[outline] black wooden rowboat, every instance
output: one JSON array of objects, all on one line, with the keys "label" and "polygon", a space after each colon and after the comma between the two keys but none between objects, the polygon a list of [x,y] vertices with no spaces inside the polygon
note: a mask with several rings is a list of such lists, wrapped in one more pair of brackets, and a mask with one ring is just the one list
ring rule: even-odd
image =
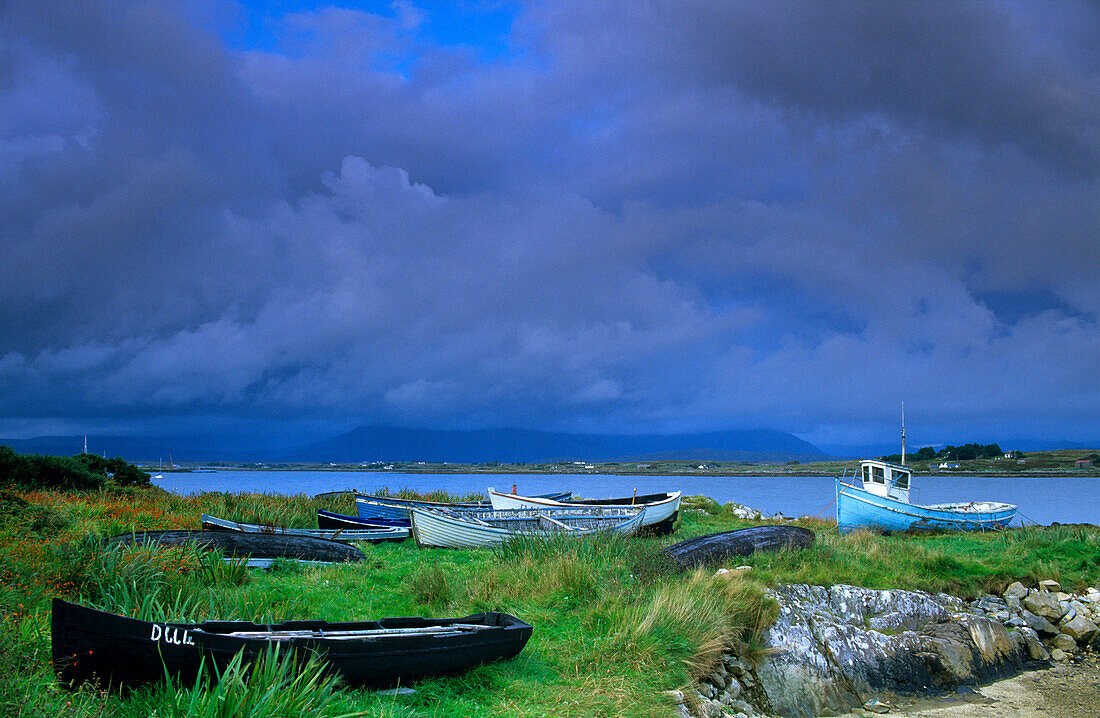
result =
[{"label": "black wooden rowboat", "polygon": [[139,531],[128,534],[123,534],[106,539],[107,545],[143,545],[182,546],[191,541],[204,550],[220,549],[226,557],[277,558],[339,562],[354,562],[362,560],[363,554],[358,548],[340,542],[322,538],[294,535],[204,531]]},{"label": "black wooden rowboat", "polygon": [[492,612],[451,619],[397,618],[355,622],[295,621],[266,625],[240,621],[210,621],[202,623],[145,622],[54,599],[52,607],[52,653],[55,670],[62,684],[73,686],[96,680],[102,687],[140,684],[164,680],[165,672],[192,681],[202,666],[222,672],[236,653],[242,652],[244,661],[249,663],[277,644],[301,660],[315,653],[324,657],[329,669],[351,685],[390,685],[428,675],[456,672],[481,663],[513,657],[524,648],[533,627],[508,614]]}]

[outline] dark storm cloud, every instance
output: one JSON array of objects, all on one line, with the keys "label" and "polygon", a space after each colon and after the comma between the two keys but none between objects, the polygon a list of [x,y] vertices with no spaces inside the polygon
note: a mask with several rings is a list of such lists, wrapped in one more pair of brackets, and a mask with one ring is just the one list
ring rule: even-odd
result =
[{"label": "dark storm cloud", "polygon": [[226,47],[237,14],[224,8],[152,3],[8,3],[0,29],[0,267],[0,413],[10,427],[141,421],[151,417],[312,421],[329,427],[371,421],[464,427],[514,425],[578,429],[649,430],[773,426],[828,443],[891,437],[899,402],[934,435],[979,426],[990,441],[1007,432],[1094,438],[1100,303],[1089,269],[1099,263],[1100,69],[1092,42],[1100,11],[1088,4],[584,3],[519,7],[508,48],[491,58],[430,39],[431,13],[409,6],[391,16],[325,7],[264,20],[272,35],[257,49]]}]

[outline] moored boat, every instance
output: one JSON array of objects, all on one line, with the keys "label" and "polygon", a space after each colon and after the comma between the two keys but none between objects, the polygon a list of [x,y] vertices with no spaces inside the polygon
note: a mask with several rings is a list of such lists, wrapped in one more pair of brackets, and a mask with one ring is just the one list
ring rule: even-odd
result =
[{"label": "moored boat", "polygon": [[1016,516],[1017,506],[1005,503],[988,501],[977,501],[924,505],[910,503],[911,469],[906,465],[868,459],[861,462],[859,475],[853,477],[854,484],[846,483],[841,476],[836,479],[836,499],[838,530],[843,533],[863,528],[874,530],[895,531],[937,529],[971,531],[980,530],[995,530],[1007,527]]},{"label": "moored boat", "polygon": [[322,621],[292,621],[276,624],[258,624],[242,621],[208,621],[203,623],[149,622],[105,612],[54,598],[52,606],[52,651],[54,668],[61,682],[72,687],[87,681],[98,681],[103,687],[163,681],[166,674],[193,679],[203,667],[216,677],[238,652],[249,663],[275,646],[301,657],[316,653],[325,660],[328,670],[341,676],[349,685],[387,685],[429,675],[451,673],[479,664],[518,655],[531,635],[532,627],[509,614],[493,612],[452,619],[398,618],[338,623]]},{"label": "moored boat", "polygon": [[613,506],[628,507],[645,506],[646,511],[642,526],[660,535],[671,533],[680,504],[682,491],[601,499],[579,499],[571,498],[565,502],[539,497],[527,497],[512,493],[499,492],[490,486],[487,491],[494,510],[602,506]]},{"label": "moored boat", "polygon": [[288,528],[232,521],[205,514],[201,514],[202,527],[206,531],[231,531],[244,533],[305,536],[328,539],[349,543],[359,541],[373,542],[390,541],[400,541],[408,538],[410,531],[408,527],[369,527],[365,524],[355,528],[318,529],[306,528]]},{"label": "moored boat", "polygon": [[563,507],[557,508],[473,512],[463,513],[434,509],[411,508],[412,534],[419,547],[470,548],[498,546],[511,538],[519,536],[547,536],[553,534],[578,536],[607,531],[628,535],[635,533],[641,527],[646,511],[645,507]]}]

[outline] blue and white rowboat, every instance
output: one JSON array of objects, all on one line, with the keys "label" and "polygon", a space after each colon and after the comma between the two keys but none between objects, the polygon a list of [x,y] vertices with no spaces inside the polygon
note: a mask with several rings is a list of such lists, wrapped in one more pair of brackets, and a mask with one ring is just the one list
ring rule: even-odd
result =
[{"label": "blue and white rowboat", "polygon": [[854,484],[845,483],[841,477],[836,479],[838,529],[842,534],[859,529],[902,531],[913,529],[942,529],[968,531],[1003,529],[1016,517],[1017,506],[988,500],[930,505],[911,504],[909,500],[911,469],[906,466],[878,460],[864,460]]},{"label": "blue and white rowboat", "polygon": [[[405,499],[393,497],[355,493],[355,499],[357,511],[360,517],[367,520],[378,519],[393,521],[410,521],[410,508],[435,509],[464,512],[491,511],[493,507],[489,501],[448,503]],[[556,492],[539,496],[545,498],[560,500],[568,498],[571,492]]]}]

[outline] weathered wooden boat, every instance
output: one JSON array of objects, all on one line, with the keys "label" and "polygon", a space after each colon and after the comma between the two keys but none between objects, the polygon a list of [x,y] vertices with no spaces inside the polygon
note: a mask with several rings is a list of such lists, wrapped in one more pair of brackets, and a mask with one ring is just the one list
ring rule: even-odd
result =
[{"label": "weathered wooden boat", "polygon": [[644,529],[658,535],[664,535],[672,532],[680,504],[682,492],[637,495],[629,497],[598,499],[581,499],[571,498],[566,501],[561,501],[539,497],[527,497],[512,493],[499,492],[490,486],[487,491],[494,510],[571,507],[582,506],[621,506],[626,507],[645,506],[646,512],[642,525]]},{"label": "weathered wooden boat", "polygon": [[787,526],[758,526],[695,537],[672,545],[662,549],[662,553],[674,560],[679,567],[685,569],[697,566],[713,566],[726,562],[730,557],[750,555],[757,552],[800,549],[812,546],[816,537],[813,531],[801,527]]},{"label": "weathered wooden boat", "polygon": [[328,670],[341,676],[349,685],[387,685],[429,675],[456,672],[478,664],[515,656],[525,647],[533,627],[508,614],[493,612],[452,619],[398,618],[338,623],[313,620],[266,624],[237,621],[208,621],[203,623],[147,622],[54,599],[52,606],[52,652],[54,668],[61,682],[72,687],[91,680],[103,686],[130,685],[161,681],[167,674],[193,680],[202,665],[215,678],[238,652],[249,663],[276,646],[302,660],[316,653],[325,660]]},{"label": "weathered wooden boat", "polygon": [[410,531],[408,527],[369,527],[362,525],[358,529],[288,528],[232,521],[205,514],[201,514],[202,528],[206,531],[228,531],[265,534],[308,536],[333,540],[349,543],[360,541],[372,542],[401,541],[409,537]]},{"label": "weathered wooden boat", "polygon": [[[356,493],[355,497],[357,512],[361,518],[370,519],[409,520],[411,507],[469,511],[493,510],[490,501],[466,502],[438,502],[415,500],[386,496],[362,494]],[[559,500],[568,498],[572,492],[555,492],[541,497]]]},{"label": "weathered wooden boat", "polygon": [[181,546],[191,542],[206,550],[220,549],[226,557],[241,558],[291,558],[305,560],[353,562],[362,560],[363,554],[358,548],[342,542],[309,536],[218,531],[141,531],[119,535],[105,540],[109,545],[153,544],[167,546]]},{"label": "weathered wooden boat", "polygon": [[498,546],[511,538],[519,536],[547,536],[555,533],[577,536],[607,531],[628,535],[635,534],[642,524],[646,511],[645,507],[565,507],[559,508],[470,512],[463,513],[438,509],[411,508],[412,535],[419,547],[472,548]]},{"label": "weathered wooden boat", "polygon": [[905,465],[870,459],[861,461],[859,474],[851,478],[855,483],[846,483],[843,476],[836,479],[836,499],[838,528],[841,533],[862,529],[885,531],[929,530],[933,529],[971,531],[980,530],[995,530],[1007,527],[1016,515],[1017,507],[1011,504],[987,501],[958,502],[932,505],[921,505],[910,503],[911,469]]},{"label": "weathered wooden boat", "polygon": [[357,516],[350,516],[324,510],[318,508],[317,513],[318,526],[323,529],[337,529],[368,530],[374,528],[402,528],[409,529],[409,519],[367,519]]}]

